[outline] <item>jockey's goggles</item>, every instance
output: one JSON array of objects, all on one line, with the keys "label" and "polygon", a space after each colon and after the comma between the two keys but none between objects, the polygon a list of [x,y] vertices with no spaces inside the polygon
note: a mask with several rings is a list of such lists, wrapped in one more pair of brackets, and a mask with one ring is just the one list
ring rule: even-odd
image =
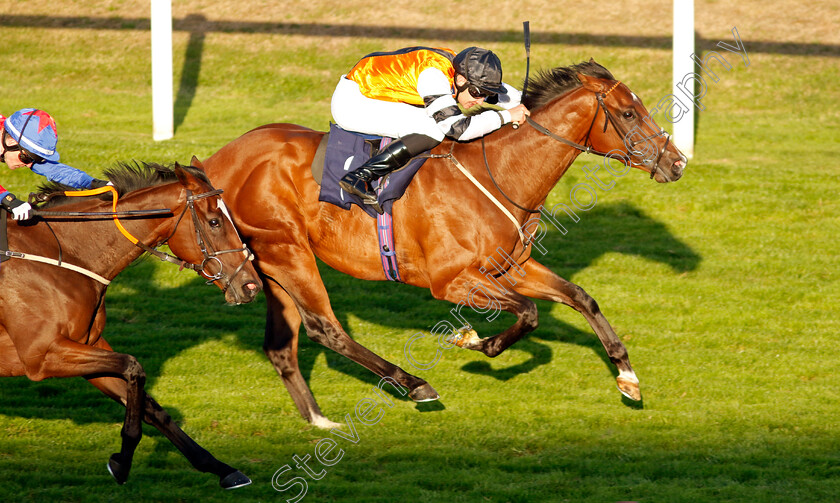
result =
[{"label": "jockey's goggles", "polygon": [[[8,145],[6,139],[8,135],[4,128],[2,132],[2,141],[4,152],[10,152],[19,151],[19,159],[23,164],[38,163],[44,162],[43,158],[30,152],[22,147],[19,143],[12,145]],[[5,162],[5,155],[2,160]]]},{"label": "jockey's goggles", "polygon": [[475,99],[488,98],[496,94],[497,93],[487,91],[480,88],[474,85],[470,84],[467,89],[470,95]]}]

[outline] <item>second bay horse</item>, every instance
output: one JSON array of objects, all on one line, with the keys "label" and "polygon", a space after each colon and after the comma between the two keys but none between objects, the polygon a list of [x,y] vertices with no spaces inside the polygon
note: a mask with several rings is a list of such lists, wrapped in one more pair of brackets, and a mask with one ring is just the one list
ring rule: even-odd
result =
[{"label": "second bay horse", "polygon": [[[515,324],[493,337],[479,338],[466,326],[457,345],[495,356],[538,326],[537,308],[531,298],[563,303],[580,312],[592,327],[618,370],[617,385],[625,396],[640,401],[639,382],[631,366],[626,349],[593,300],[582,288],[556,275],[530,255],[529,237],[536,228],[536,211],[578,155],[585,150],[609,156],[613,166],[639,168],[661,183],[680,179],[687,160],[653,120],[640,99],[605,68],[593,61],[546,71],[530,80],[524,104],[531,110],[531,121],[519,129],[503,128],[481,140],[462,143],[446,141],[436,148],[393,209],[395,249],[403,283],[429,289],[435,298],[485,308],[491,304],[516,316]],[[257,258],[258,271],[263,275],[268,303],[264,348],[305,420],[326,428],[333,425],[321,412],[299,370],[297,357],[298,333],[302,322],[309,338],[404,386],[415,401],[437,400],[438,395],[427,382],[386,361],[350,338],[335,316],[317,266],[316,256],[338,271],[366,280],[384,280],[374,221],[357,206],[348,211],[318,200],[320,188],[309,169],[324,133],[293,124],[270,124],[250,131],[222,148],[203,163],[214,184],[225,189],[225,200],[232,209],[239,230]],[[473,288],[477,284],[487,284],[492,258],[499,247],[516,259],[496,281],[496,292]],[[503,210],[456,168],[459,164],[503,206]]]},{"label": "second bay horse", "polygon": [[[118,483],[123,484],[128,478],[135,450],[142,436],[142,420],[159,429],[198,470],[218,475],[222,487],[230,489],[250,484],[250,478],[212,456],[177,426],[168,413],[144,390],[146,374],[135,356],[114,351],[102,336],[105,325],[105,292],[111,280],[145,251],[194,270],[223,290],[229,305],[252,302],[262,285],[250,260],[251,255],[239,236],[220,198],[221,191],[213,188],[199,165],[170,168],[155,165],[125,166],[105,172],[114,185],[110,201],[101,199],[105,196],[64,190],[41,194],[49,200],[36,209],[43,217],[17,224],[8,217],[8,250],[2,253],[11,258],[0,265],[0,377],[26,376],[33,381],[59,377],[83,377],[108,396],[126,407],[121,450],[110,457],[107,468]],[[116,222],[106,215],[113,210],[134,215],[152,209],[171,210],[155,215],[126,217]],[[175,257],[155,249],[166,242]],[[117,208],[112,208],[114,191],[119,195]]]}]

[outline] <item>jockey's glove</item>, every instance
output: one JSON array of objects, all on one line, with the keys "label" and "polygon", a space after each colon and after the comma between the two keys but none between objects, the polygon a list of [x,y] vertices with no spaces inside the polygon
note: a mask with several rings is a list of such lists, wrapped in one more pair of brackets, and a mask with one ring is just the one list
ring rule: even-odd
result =
[{"label": "jockey's glove", "polygon": [[93,179],[90,185],[90,189],[95,189],[103,187],[109,185],[113,185],[113,183],[109,181],[105,180],[97,179]]},{"label": "jockey's glove", "polygon": [[28,202],[24,202],[18,199],[12,193],[7,193],[0,201],[0,205],[12,214],[13,218],[18,221],[30,219],[32,207]]}]

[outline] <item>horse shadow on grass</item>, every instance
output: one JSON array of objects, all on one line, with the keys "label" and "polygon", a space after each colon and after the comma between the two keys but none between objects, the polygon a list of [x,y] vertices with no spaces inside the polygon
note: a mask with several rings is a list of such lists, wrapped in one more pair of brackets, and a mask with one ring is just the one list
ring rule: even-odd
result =
[{"label": "horse shadow on grass", "polygon": [[[134,263],[117,277],[106,298],[108,321],[103,335],[116,351],[135,355],[147,373],[147,389],[154,395],[154,387],[166,363],[187,350],[210,341],[233,338],[237,346],[261,354],[266,306],[262,294],[254,303],[233,307],[225,306],[220,291],[207,285],[198,276],[178,287],[161,287],[155,279],[158,267],[147,258]],[[629,254],[670,267],[676,274],[695,270],[701,259],[690,247],[671,234],[663,224],[629,203],[601,204],[593,209],[564,236],[551,230],[541,242],[549,252],[536,258],[563,278],[571,279],[606,253]],[[337,317],[345,328],[352,326],[350,316],[398,331],[428,331],[439,320],[452,320],[451,304],[434,299],[428,291],[394,283],[361,281],[337,272],[321,263],[321,272]],[[69,420],[79,424],[97,422],[120,423],[125,411],[82,379],[53,379],[37,383],[21,378],[3,378],[0,388],[0,414],[11,416]],[[574,344],[591,349],[613,373],[613,367],[595,334],[588,330],[581,330],[550,315],[552,303],[539,301],[540,327],[513,346],[529,355],[524,362],[495,369],[485,359],[464,364],[462,370],[506,381],[552,362],[552,352],[546,341]],[[309,383],[317,359],[323,354],[330,368],[373,386],[380,378],[355,363],[309,340],[301,333],[299,360],[302,375]],[[482,321],[477,315],[468,319],[482,336],[498,333],[513,322],[513,317],[505,313],[492,323]],[[175,403],[162,403],[176,421],[183,419]],[[404,355],[380,354],[384,358],[399,364]],[[152,428],[143,428],[145,434],[158,435]],[[609,306],[609,299],[596,299],[604,306]],[[284,389],[278,377],[277,386]]]}]

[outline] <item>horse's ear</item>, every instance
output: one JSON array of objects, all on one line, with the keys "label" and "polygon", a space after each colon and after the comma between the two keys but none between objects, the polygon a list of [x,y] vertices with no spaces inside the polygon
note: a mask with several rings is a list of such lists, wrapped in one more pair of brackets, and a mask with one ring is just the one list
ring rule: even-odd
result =
[{"label": "horse's ear", "polygon": [[606,86],[601,79],[600,79],[579,73],[578,72],[577,77],[582,84],[584,88],[593,92],[598,93],[602,93],[607,90]]},{"label": "horse's ear", "polygon": [[175,162],[173,170],[177,177],[180,183],[185,186],[189,186],[190,180],[193,178],[191,174],[186,171],[178,162]]},{"label": "horse's ear", "polygon": [[194,155],[193,154],[190,165],[203,171],[204,171],[204,167],[200,160]]}]

